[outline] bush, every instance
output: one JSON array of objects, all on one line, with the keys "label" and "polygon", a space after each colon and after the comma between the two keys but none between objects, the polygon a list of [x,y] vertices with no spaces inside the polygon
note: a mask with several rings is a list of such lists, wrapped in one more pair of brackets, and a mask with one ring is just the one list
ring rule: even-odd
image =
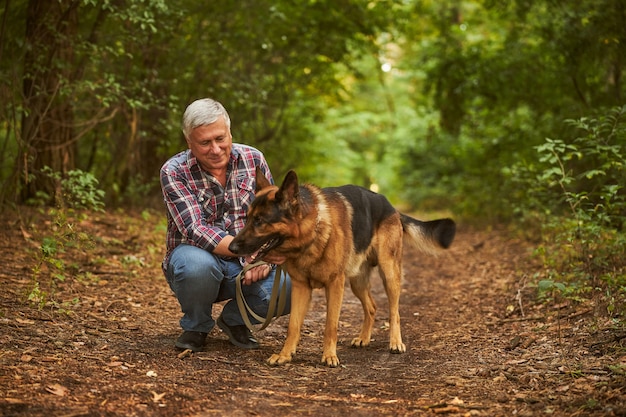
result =
[{"label": "bush", "polygon": [[61,189],[61,195],[57,197],[56,203],[61,206],[78,209],[86,209],[98,211],[102,211],[104,207],[103,199],[105,195],[104,191],[98,188],[98,181],[91,173],[80,170],[70,170],[64,177],[60,172],[56,172],[47,166],[42,169],[42,173],[54,181],[58,184],[57,188]]},{"label": "bush", "polygon": [[542,242],[536,252],[544,264],[544,276],[539,289],[550,288],[571,299],[576,299],[582,296],[592,296],[600,299],[609,315],[624,319],[624,300],[626,296],[626,238],[623,233],[626,226],[626,166],[626,106],[614,108],[595,116],[566,121],[574,133],[570,139],[546,139],[544,143],[536,147],[538,154],[538,163],[514,166],[509,173],[518,188],[527,190],[527,198],[521,201],[518,210],[524,220],[538,222],[542,235]]},{"label": "bush", "polygon": [[[78,210],[89,211],[103,211],[104,205],[103,200],[104,192],[97,188],[98,181],[92,174],[77,170],[69,171],[65,177],[46,166],[41,172],[56,182],[56,189],[60,190],[55,197],[58,208],[49,208],[48,213],[53,219],[51,227],[47,232],[50,234],[42,238],[39,251],[37,255],[37,261],[32,271],[32,287],[27,299],[41,308],[49,303],[55,304],[53,299],[58,283],[64,282],[68,277],[68,269],[63,255],[69,248],[87,249],[92,247],[92,237],[85,233],[80,231],[70,219]],[[42,192],[39,196],[42,202],[50,200],[50,196]]]}]

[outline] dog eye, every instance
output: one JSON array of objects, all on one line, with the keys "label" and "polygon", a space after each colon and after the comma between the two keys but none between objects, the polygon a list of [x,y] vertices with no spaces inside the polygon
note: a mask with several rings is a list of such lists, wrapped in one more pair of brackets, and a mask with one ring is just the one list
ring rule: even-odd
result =
[{"label": "dog eye", "polygon": [[255,227],[259,227],[263,225],[265,222],[262,218],[258,217],[253,220],[253,224]]}]

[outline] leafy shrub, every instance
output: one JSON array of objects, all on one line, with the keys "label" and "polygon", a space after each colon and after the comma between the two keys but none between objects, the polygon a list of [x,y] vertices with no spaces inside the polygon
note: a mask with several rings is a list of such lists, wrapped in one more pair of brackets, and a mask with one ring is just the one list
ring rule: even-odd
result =
[{"label": "leafy shrub", "polygon": [[525,219],[541,224],[542,242],[535,252],[543,261],[545,276],[538,289],[557,290],[560,294],[574,300],[584,295],[596,297],[605,306],[609,315],[625,317],[624,302],[626,295],[626,237],[623,232],[626,225],[626,106],[609,109],[605,114],[566,121],[574,133],[570,139],[546,139],[544,143],[536,147],[539,156],[536,164],[517,165],[509,172],[519,188],[527,190],[527,197],[519,207],[519,212]]},{"label": "leafy shrub", "polygon": [[61,195],[56,197],[62,201],[57,201],[58,204],[71,208],[96,210],[101,212],[104,206],[103,199],[105,195],[104,191],[98,188],[98,180],[90,173],[78,169],[69,171],[64,177],[60,172],[56,172],[47,166],[42,169],[42,173],[58,183],[61,191]]},{"label": "leafy shrub", "polygon": [[[44,175],[57,182],[60,193],[56,198],[58,207],[49,210],[49,214],[53,216],[53,223],[48,235],[42,238],[36,264],[32,271],[32,287],[27,299],[41,308],[49,303],[55,304],[51,299],[54,295],[57,285],[67,279],[68,269],[63,256],[66,250],[72,248],[83,249],[93,247],[92,237],[86,233],[79,231],[69,218],[79,209],[102,211],[104,206],[103,200],[104,192],[97,188],[98,181],[92,174],[77,170],[69,171],[65,177],[46,166],[42,171]],[[49,196],[41,195],[42,202],[48,200]],[[47,282],[41,280],[44,275],[48,277]]]}]

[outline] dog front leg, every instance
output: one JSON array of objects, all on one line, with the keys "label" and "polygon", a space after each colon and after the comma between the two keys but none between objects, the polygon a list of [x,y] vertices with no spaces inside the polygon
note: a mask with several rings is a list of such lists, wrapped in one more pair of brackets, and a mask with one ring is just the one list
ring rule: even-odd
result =
[{"label": "dog front leg", "polygon": [[343,297],[345,277],[342,276],[332,281],[325,287],[327,303],[327,312],[322,359],[322,363],[330,367],[337,367],[340,363],[339,359],[336,352],[337,338],[338,328],[340,313]]},{"label": "dog front leg", "polygon": [[270,365],[282,365],[291,361],[293,356],[296,352],[296,348],[300,338],[302,325],[309,308],[312,292],[312,288],[307,284],[292,278],[291,301],[291,308],[287,336],[286,340],[280,353],[272,355],[266,362]]}]

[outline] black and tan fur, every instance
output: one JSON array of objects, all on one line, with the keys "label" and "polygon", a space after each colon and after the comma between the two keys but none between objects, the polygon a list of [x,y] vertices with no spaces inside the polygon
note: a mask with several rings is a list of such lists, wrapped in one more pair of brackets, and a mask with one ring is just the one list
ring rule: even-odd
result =
[{"label": "black and tan fur", "polygon": [[324,288],[327,301],[327,311],[323,347],[322,363],[332,367],[340,365],[336,350],[338,325],[345,281],[349,281],[352,290],[363,306],[364,320],[360,334],[352,340],[352,346],[361,347],[369,345],[371,338],[376,306],[371,294],[369,278],[373,267],[378,266],[389,301],[390,350],[393,354],[407,351],[401,336],[399,309],[402,273],[401,265],[403,238],[425,252],[434,252],[437,248],[448,248],[455,236],[455,224],[450,218],[424,222],[398,212],[384,196],[353,185],[329,188],[320,188],[309,184],[299,185],[295,172],[289,171],[280,188],[269,183],[260,170],[257,170],[257,193],[248,213],[247,224],[230,245],[230,251],[242,255],[249,255],[261,250],[260,257],[269,252],[286,256],[285,266],[292,280],[291,310],[286,342],[280,353],[271,356],[267,362],[273,366],[290,362],[298,344],[302,325],[310,303],[313,288]]}]

